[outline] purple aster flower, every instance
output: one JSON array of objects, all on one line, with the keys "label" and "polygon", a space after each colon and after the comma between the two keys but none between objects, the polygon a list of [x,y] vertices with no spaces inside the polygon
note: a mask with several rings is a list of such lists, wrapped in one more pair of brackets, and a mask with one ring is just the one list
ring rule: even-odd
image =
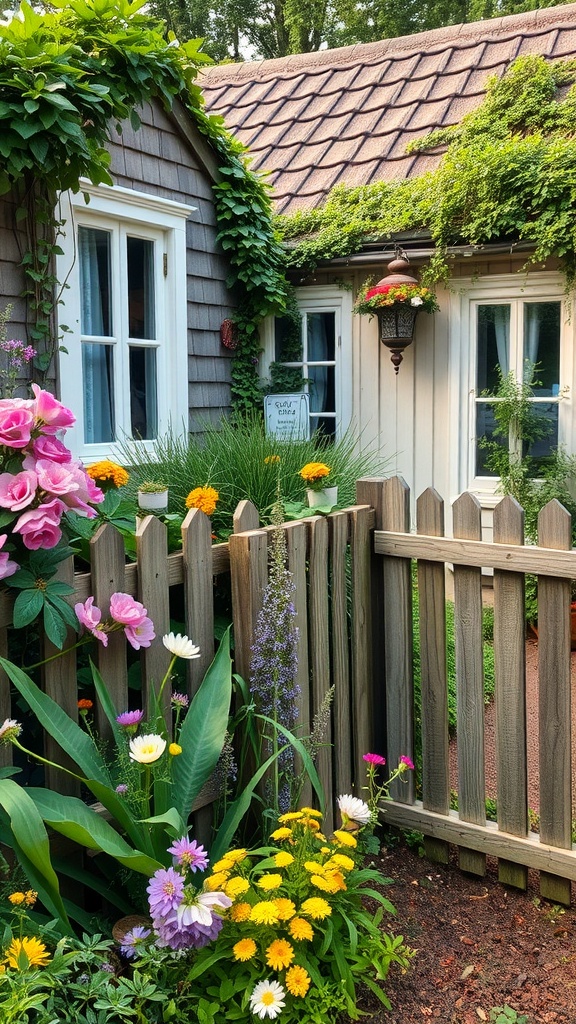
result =
[{"label": "purple aster flower", "polygon": [[153,918],[161,916],[177,908],[182,899],[184,891],[184,877],[172,867],[165,869],[158,869],[153,876],[148,887],[150,913]]},{"label": "purple aster flower", "polygon": [[168,848],[168,852],[173,854],[176,864],[185,866],[193,872],[205,870],[208,865],[208,858],[207,851],[195,841],[190,841],[187,837],[183,837],[175,841],[172,846]]},{"label": "purple aster flower", "polygon": [[186,708],[189,704],[189,699],[187,695],[177,692],[173,692],[171,698],[171,702],[173,706],[181,708]]},{"label": "purple aster flower", "polygon": [[227,909],[233,901],[222,892],[196,892],[189,888],[185,893],[182,901],[179,906],[154,922],[158,945],[168,947],[174,950],[190,948],[201,948],[216,939],[223,925],[223,921],[219,911]]},{"label": "purple aster flower", "polygon": [[144,712],[141,710],[135,710],[133,711],[127,711],[117,716],[116,721],[127,732],[132,735],[136,732],[138,726],[144,717]]},{"label": "purple aster flower", "polygon": [[120,949],[120,952],[126,957],[130,959],[136,955],[137,951],[137,947],[143,944],[145,939],[149,937],[151,933],[150,929],[143,926],[137,926],[125,933]]},{"label": "purple aster flower", "polygon": [[116,788],[115,792],[119,795],[125,795],[128,791],[129,788],[127,784],[119,784]]}]

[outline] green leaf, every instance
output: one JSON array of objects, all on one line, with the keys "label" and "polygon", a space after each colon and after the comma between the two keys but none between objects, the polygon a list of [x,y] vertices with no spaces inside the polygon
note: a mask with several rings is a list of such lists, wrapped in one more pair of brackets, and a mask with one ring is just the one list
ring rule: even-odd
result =
[{"label": "green leaf", "polygon": [[61,651],[66,639],[66,625],[57,609],[54,608],[47,599],[44,602],[43,616],[44,630],[49,640]]},{"label": "green leaf", "polygon": [[34,872],[32,885],[39,877],[42,881],[44,892],[48,898],[47,909],[58,917],[67,932],[72,932],[60,894],[57,876],[51,864],[48,836],[41,817],[29,792],[11,780],[3,778],[0,782],[0,803],[9,817],[15,842]]},{"label": "green leaf", "polygon": [[13,614],[13,625],[17,630],[31,623],[39,614],[44,604],[44,594],[39,590],[35,588],[23,590],[17,597],[14,603]]},{"label": "green leaf", "polygon": [[305,746],[293,733],[278,722],[262,714],[256,714],[256,718],[272,726],[273,730],[278,730],[289,742],[300,756],[312,786],[318,797],[320,805],[320,809],[324,814],[325,800],[324,790],[311,757]]},{"label": "green leaf", "polygon": [[232,684],[230,649],[230,630],[228,629],[220,644],[216,655],[191,703],[178,738],[182,752],[173,762],[173,801],[183,820],[187,821],[194,801],[216,767],[225,739],[231,702]]}]

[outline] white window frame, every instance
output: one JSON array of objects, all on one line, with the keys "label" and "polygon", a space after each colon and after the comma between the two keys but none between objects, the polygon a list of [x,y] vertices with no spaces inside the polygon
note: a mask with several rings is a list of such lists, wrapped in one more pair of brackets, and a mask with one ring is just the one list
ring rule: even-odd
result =
[{"label": "white window frame", "polygon": [[[80,194],[67,194],[64,216],[66,221],[65,234],[60,243],[64,254],[58,259],[58,279],[66,284],[59,313],[59,321],[70,329],[63,334],[62,344],[66,351],[59,354],[60,399],[76,415],[76,424],[67,434],[66,440],[74,455],[86,462],[118,457],[116,442],[85,443],[84,438],[82,347],[80,321],[79,265],[77,259],[77,233],[79,225],[112,232],[112,273],[117,274],[125,259],[118,244],[126,235],[154,240],[156,244],[155,263],[155,280],[158,293],[155,297],[157,366],[158,434],[165,432],[171,424],[178,430],[188,428],[188,356],[187,333],[186,222],[195,207],[117,186],[97,186],[82,182]],[[115,362],[115,402],[117,438],[129,437],[130,402],[125,384],[127,379],[128,346],[124,337],[113,343],[118,346]],[[154,447],[154,439],[140,442],[151,451]],[[124,369],[120,377],[120,358]],[[116,317],[113,329],[118,330]]]},{"label": "white window frame", "polygon": [[567,446],[569,452],[575,449],[574,371],[575,327],[569,316],[569,303],[566,298],[564,278],[557,272],[518,275],[503,274],[477,279],[458,279],[451,283],[450,352],[449,368],[450,388],[449,437],[451,495],[456,496],[466,490],[476,494],[484,507],[494,507],[501,498],[501,494],[497,494],[498,478],[475,476],[476,438],[476,373],[477,351],[476,326],[477,306],[484,304],[508,304],[512,306],[520,302],[561,302],[560,343],[560,393],[558,425],[558,442]]},{"label": "white window frame", "polygon": [[[336,286],[321,285],[300,287],[295,290],[297,304],[301,314],[324,312],[335,312],[335,413],[336,439],[340,439],[349,427],[352,419],[352,292]],[[274,318],[268,318],[264,324],[262,337],[263,351],[261,358],[261,374],[264,379],[269,376],[270,363],[275,361],[275,341]],[[311,415],[312,424],[316,417]]]}]

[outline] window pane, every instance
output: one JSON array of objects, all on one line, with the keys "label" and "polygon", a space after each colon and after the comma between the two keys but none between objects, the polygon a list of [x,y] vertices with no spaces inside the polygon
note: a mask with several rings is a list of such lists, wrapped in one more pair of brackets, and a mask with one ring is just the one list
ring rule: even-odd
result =
[{"label": "window pane", "polygon": [[523,350],[524,360],[535,365],[535,378],[538,382],[533,389],[536,396],[556,396],[559,392],[560,342],[560,302],[524,303],[524,331]]},{"label": "window pane", "polygon": [[293,363],[302,361],[302,316],[296,315],[275,318],[275,361]]},{"label": "window pane", "polygon": [[155,314],[154,261],[154,242],[150,240],[127,237],[128,293],[129,334],[130,338],[151,340],[156,338]]},{"label": "window pane", "polygon": [[510,368],[510,305],[478,305],[477,312],[477,393],[479,396],[484,391],[494,392],[499,385],[498,366],[504,376],[508,373]]},{"label": "window pane", "polygon": [[81,334],[90,336],[111,337],[113,332],[111,301],[111,275],[110,232],[81,226],[78,230],[78,251],[80,286],[81,322]]},{"label": "window pane", "polygon": [[526,452],[535,459],[535,472],[538,473],[544,470],[552,449],[558,445],[558,415],[559,407],[557,402],[532,404],[539,421],[543,422],[546,433],[544,437],[534,442]]},{"label": "window pane", "polygon": [[307,359],[312,362],[319,361],[335,361],[335,316],[334,311],[328,312],[307,312]]},{"label": "window pane", "polygon": [[311,432],[318,431],[326,436],[335,437],[336,431],[336,422],[335,417],[321,416],[310,415],[310,422]]},{"label": "window pane", "polygon": [[156,348],[130,346],[129,355],[131,433],[134,438],[147,439],[153,439],[157,437],[158,426],[157,395]]},{"label": "window pane", "polygon": [[115,440],[115,429],[113,395],[113,347],[109,345],[82,343],[83,384],[84,392],[84,439],[86,443],[108,442]]},{"label": "window pane", "polygon": [[315,413],[322,412],[335,412],[335,370],[334,366],[309,366],[308,369],[310,404],[310,410]]},{"label": "window pane", "polygon": [[486,438],[489,442],[496,442],[504,447],[502,438],[494,436],[494,431],[496,424],[493,405],[487,402],[478,402],[476,405],[476,436],[477,440],[476,449],[476,460],[475,475],[480,476],[494,477],[497,475],[494,470],[490,470],[487,466],[487,460],[490,453],[478,443],[482,438]]}]

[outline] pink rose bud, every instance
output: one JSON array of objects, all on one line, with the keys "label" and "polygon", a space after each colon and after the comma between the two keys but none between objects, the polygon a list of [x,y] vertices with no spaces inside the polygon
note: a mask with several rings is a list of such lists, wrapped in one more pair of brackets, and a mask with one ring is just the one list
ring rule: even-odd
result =
[{"label": "pink rose bud", "polygon": [[71,411],[64,406],[50,393],[41,389],[37,384],[32,384],[32,388],[35,398],[32,409],[36,425],[43,434],[55,434],[60,430],[64,430],[72,426],[75,422],[75,418]]}]

